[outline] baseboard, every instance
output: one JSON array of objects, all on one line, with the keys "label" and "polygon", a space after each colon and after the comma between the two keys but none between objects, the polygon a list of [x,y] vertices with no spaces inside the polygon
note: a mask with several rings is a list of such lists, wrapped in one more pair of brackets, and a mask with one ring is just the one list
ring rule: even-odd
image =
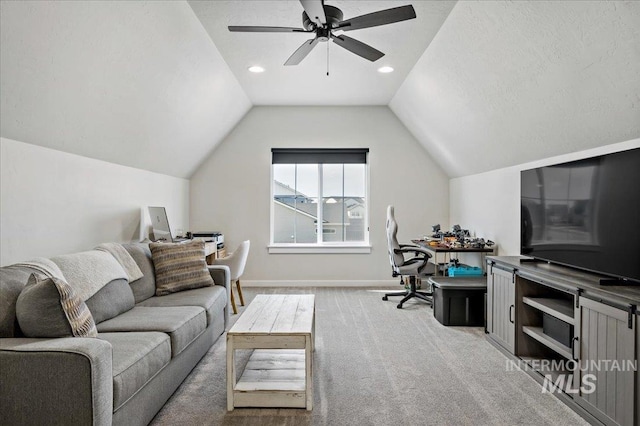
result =
[{"label": "baseboard", "polygon": [[387,280],[243,280],[241,282],[243,287],[371,287],[400,288],[399,279]]}]

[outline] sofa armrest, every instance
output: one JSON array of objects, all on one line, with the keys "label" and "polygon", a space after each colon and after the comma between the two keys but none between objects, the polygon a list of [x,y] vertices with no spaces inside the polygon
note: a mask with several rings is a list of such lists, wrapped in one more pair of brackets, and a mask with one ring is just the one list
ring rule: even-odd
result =
[{"label": "sofa armrest", "polygon": [[0,389],[0,424],[25,425],[45,422],[50,425],[77,424],[111,425],[113,407],[112,348],[110,343],[96,338],[60,338],[54,339],[4,338],[0,341],[0,368],[1,372]]},{"label": "sofa armrest", "polygon": [[225,306],[224,311],[225,330],[227,330],[229,326],[230,322],[230,302],[231,292],[230,271],[229,267],[224,265],[208,265],[209,272],[214,281],[215,285],[221,285],[225,287],[227,292],[227,302]]}]

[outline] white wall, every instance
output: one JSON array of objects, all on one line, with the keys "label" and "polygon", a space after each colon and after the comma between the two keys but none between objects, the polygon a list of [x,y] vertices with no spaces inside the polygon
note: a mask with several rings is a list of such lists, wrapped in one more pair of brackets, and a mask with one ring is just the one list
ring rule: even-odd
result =
[{"label": "white wall", "polygon": [[190,6],[185,1],[1,1],[0,6],[0,84],[1,136],[84,156],[179,177],[187,178],[251,107],[251,103]]},{"label": "white wall", "polygon": [[[365,283],[391,279],[385,234],[386,206],[393,203],[399,225],[399,239],[405,241],[428,233],[436,222],[448,228],[449,204],[448,178],[387,107],[254,107],[228,137],[191,177],[191,230],[218,230],[224,233],[228,248],[232,251],[242,240],[251,239],[252,245],[244,280],[280,282],[290,280],[308,280],[317,283],[332,281],[358,280]],[[270,223],[270,183],[271,151],[272,147],[368,147],[370,167],[370,237],[372,248],[371,254],[268,254]]]},{"label": "white wall", "polygon": [[499,244],[499,255],[518,255],[520,251],[520,171],[526,169],[585,158],[640,147],[640,139],[635,139],[626,142],[604,146],[592,149],[554,157],[479,174],[454,179],[450,180],[450,222],[463,224],[478,235],[492,240]]},{"label": "white wall", "polygon": [[[0,266],[41,256],[49,256],[90,249],[102,242],[116,242],[139,241],[141,209],[152,205],[165,206],[173,230],[178,228],[189,229],[189,180],[168,176],[49,149],[0,137],[0,182],[1,186],[0,209]],[[142,233],[147,227],[143,224]]]}]

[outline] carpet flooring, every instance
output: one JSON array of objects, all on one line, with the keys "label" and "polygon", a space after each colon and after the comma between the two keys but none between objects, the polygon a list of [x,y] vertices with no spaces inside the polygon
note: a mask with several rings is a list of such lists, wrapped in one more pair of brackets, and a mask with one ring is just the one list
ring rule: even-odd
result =
[{"label": "carpet flooring", "polygon": [[[219,339],[155,418],[152,425],[411,425],[587,425],[585,421],[553,396],[541,393],[541,387],[523,371],[507,371],[505,357],[488,342],[481,327],[444,327],[434,319],[432,308],[420,301],[407,302],[402,310],[396,308],[398,298],[381,301],[381,290],[357,288],[248,288],[244,290],[246,302],[259,293],[316,293],[316,349],[314,359],[314,408],[311,412],[301,409],[276,409],[240,408],[228,413],[226,409],[225,335]],[[238,351],[239,369],[249,356],[248,351]]]}]

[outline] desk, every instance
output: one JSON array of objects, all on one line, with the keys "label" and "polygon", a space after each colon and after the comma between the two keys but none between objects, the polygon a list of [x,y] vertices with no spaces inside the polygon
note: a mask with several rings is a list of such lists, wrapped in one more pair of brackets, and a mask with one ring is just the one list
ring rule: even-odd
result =
[{"label": "desk", "polygon": [[438,273],[439,265],[447,265],[451,260],[451,253],[479,253],[481,258],[480,266],[484,269],[485,259],[484,259],[487,254],[491,255],[495,254],[495,246],[488,248],[453,248],[439,244],[437,245],[430,245],[427,241],[421,240],[412,240],[412,242],[427,250],[431,255],[429,262],[435,264],[436,268],[435,274],[437,277]]},{"label": "desk", "polygon": [[207,264],[211,264],[212,260],[222,258],[227,256],[226,250],[225,248],[217,249],[217,243],[213,242],[205,242],[205,256]]}]

